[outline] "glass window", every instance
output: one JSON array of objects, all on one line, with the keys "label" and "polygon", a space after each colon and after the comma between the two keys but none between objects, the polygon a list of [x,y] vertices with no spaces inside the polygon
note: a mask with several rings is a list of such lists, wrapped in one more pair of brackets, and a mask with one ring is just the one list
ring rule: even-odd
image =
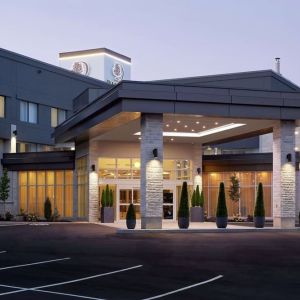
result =
[{"label": "glass window", "polygon": [[62,123],[66,120],[66,110],[57,108],[51,108],[51,126],[54,127],[55,127]]},{"label": "glass window", "polygon": [[26,122],[33,123],[37,123],[38,117],[38,108],[36,103],[33,103],[24,101],[20,101],[20,120]]},{"label": "glass window", "polygon": [[56,108],[51,108],[51,127],[56,127],[58,124],[57,119],[58,121],[57,115],[58,113]]},{"label": "glass window", "polygon": [[118,159],[117,162],[118,174],[117,174],[119,179],[130,179],[131,177],[131,166],[130,159]]},{"label": "glass window", "polygon": [[0,96],[0,117],[3,118],[5,117],[5,98],[2,96]]},{"label": "glass window", "polygon": [[62,109],[58,109],[58,124],[59,124],[63,123],[66,119],[66,111]]}]

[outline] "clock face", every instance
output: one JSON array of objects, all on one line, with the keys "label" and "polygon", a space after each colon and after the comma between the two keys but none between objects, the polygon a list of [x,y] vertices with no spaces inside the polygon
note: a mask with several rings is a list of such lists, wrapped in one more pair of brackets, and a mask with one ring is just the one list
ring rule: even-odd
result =
[{"label": "clock face", "polygon": [[74,62],[72,66],[72,71],[73,71],[82,75],[88,75],[89,67],[88,69],[88,64],[86,62],[82,62],[83,61],[79,62]]},{"label": "clock face", "polygon": [[122,65],[118,63],[114,63],[113,67],[112,68],[112,73],[114,77],[116,82],[118,82],[122,80],[124,75],[124,71]]}]

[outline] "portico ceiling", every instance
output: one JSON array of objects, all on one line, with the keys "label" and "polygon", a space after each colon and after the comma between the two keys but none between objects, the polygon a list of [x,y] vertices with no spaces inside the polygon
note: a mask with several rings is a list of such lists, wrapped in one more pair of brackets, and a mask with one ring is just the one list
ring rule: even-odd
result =
[{"label": "portico ceiling", "polygon": [[[261,120],[238,118],[217,118],[207,117],[200,115],[189,115],[165,114],[163,124],[164,142],[171,143],[189,143],[193,144],[197,143],[205,144],[222,142],[239,139],[266,133],[271,132],[274,124],[274,120]],[[93,131],[94,140],[111,141],[123,141],[136,142],[141,139],[140,132],[140,116],[123,124],[105,131],[98,131],[99,134],[96,137],[96,130]]]}]

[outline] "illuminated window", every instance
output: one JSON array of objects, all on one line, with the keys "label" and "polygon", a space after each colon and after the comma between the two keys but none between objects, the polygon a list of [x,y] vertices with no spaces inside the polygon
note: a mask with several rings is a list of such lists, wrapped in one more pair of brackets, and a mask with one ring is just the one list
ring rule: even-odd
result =
[{"label": "illuminated window", "polygon": [[2,96],[0,96],[0,118],[4,118],[5,116],[5,98]]},{"label": "illuminated window", "polygon": [[62,123],[66,120],[66,110],[61,109],[57,108],[51,108],[51,126],[54,127],[55,127]]}]

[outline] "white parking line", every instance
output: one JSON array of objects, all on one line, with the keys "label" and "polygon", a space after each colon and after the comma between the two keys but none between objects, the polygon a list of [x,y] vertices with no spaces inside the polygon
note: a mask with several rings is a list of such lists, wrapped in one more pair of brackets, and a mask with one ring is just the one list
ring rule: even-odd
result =
[{"label": "white parking line", "polygon": [[7,253],[7,251],[0,251],[0,254]]},{"label": "white parking line", "polygon": [[169,295],[183,291],[194,287],[206,284],[214,281],[219,279],[223,277],[223,275],[219,275],[215,277],[208,280],[204,281],[188,286],[172,291],[162,294],[147,298],[141,299],[144,300],[149,300],[161,298]]},{"label": "white parking line", "polygon": [[8,292],[0,293],[0,296],[11,294],[19,293],[28,291],[39,292],[54,294],[59,294],[67,296],[71,296],[73,297],[89,299],[103,300],[105,300],[100,298],[96,298],[80,295],[71,294],[65,293],[61,293],[52,291],[42,290],[45,288],[63,285],[87,280],[104,276],[106,276],[131,270],[142,267],[142,265],[139,265],[127,268],[109,272],[81,278],[73,280],[57,283],[41,286],[39,286],[31,288],[27,288],[15,286],[3,285],[0,284],[0,287],[4,287],[8,288],[17,289],[16,291],[12,291]]},{"label": "white parking line", "polygon": [[67,258],[63,258],[50,260],[43,261],[31,263],[26,264],[16,265],[5,267],[0,268],[0,272],[1,270],[5,270],[9,269],[25,267],[35,265],[44,264],[48,263],[61,261],[64,260],[68,260],[70,259],[68,256]]}]

